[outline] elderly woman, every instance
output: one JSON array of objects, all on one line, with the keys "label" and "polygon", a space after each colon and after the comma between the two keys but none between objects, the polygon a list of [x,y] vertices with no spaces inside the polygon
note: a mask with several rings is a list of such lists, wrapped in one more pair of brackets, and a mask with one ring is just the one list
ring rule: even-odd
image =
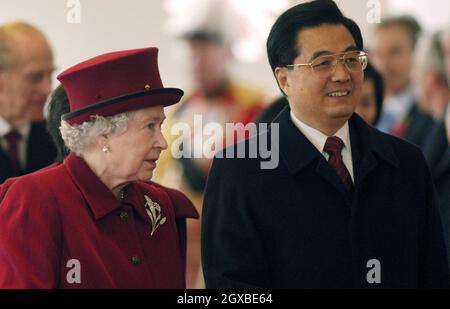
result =
[{"label": "elderly woman", "polygon": [[0,288],[185,288],[185,219],[199,217],[191,203],[182,193],[150,182],[158,158],[167,145],[161,133],[161,126],[165,118],[164,107],[178,102],[184,93],[179,89],[163,87],[159,74],[156,47],[105,54],[83,62],[67,70],[58,76],[66,91],[70,102],[70,113],[64,115],[61,124],[61,134],[70,153],[64,162],[32,174],[15,179],[8,187],[0,204]]}]

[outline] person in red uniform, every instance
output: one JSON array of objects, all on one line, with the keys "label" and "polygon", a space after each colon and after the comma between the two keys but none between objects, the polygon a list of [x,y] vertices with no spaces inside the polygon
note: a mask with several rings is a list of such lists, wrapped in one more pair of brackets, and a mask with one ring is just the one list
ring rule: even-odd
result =
[{"label": "person in red uniform", "polygon": [[40,171],[8,181],[0,189],[0,288],[185,288],[185,218],[197,218],[198,214],[189,199],[181,192],[166,188],[150,181],[157,160],[167,144],[161,132],[165,106],[177,103],[183,95],[183,90],[163,87],[157,63],[158,48],[145,48],[109,53],[87,60],[63,72],[58,77],[67,93],[70,103],[70,112],[62,117],[61,134],[70,153],[64,162]]}]

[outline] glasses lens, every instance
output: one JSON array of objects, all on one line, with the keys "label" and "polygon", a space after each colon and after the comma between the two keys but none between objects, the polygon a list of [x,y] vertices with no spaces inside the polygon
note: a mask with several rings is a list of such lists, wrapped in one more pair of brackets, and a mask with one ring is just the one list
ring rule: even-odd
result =
[{"label": "glasses lens", "polygon": [[311,66],[314,72],[315,73],[322,76],[333,72],[335,64],[335,60],[334,56],[330,55],[326,55],[328,56],[323,56],[319,57],[312,61]]},{"label": "glasses lens", "polygon": [[367,55],[363,53],[359,52],[354,52],[344,55],[343,59],[346,66],[350,71],[357,72],[362,71],[366,68],[367,64]]}]

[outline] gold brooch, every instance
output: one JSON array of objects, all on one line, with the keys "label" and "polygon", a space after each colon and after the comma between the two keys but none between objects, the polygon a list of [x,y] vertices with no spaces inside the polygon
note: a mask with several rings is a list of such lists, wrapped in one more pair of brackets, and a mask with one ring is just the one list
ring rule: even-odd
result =
[{"label": "gold brooch", "polygon": [[161,206],[157,203],[152,201],[148,196],[144,195],[144,197],[146,201],[145,208],[148,215],[149,216],[152,223],[152,227],[151,234],[149,235],[153,236],[153,234],[159,226],[164,224],[166,221],[166,217],[162,217],[161,210]]}]

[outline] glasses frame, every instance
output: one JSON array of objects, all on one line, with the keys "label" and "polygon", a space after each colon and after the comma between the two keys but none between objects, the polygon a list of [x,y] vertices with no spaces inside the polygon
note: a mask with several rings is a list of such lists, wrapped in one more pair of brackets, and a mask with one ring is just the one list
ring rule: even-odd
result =
[{"label": "glasses frame", "polygon": [[[333,74],[336,70],[337,65],[339,61],[343,63],[344,67],[350,72],[362,72],[367,68],[368,60],[368,53],[367,53],[363,51],[356,50],[352,51],[349,51],[342,53],[328,55],[324,55],[317,57],[314,59],[309,63],[297,64],[286,65],[285,67],[289,69],[292,69],[298,67],[308,67],[312,70],[315,75],[321,76],[321,74],[316,72],[316,71],[312,65],[315,62],[319,59],[323,57],[327,57],[332,56],[334,57],[333,63],[333,70],[323,75],[325,76],[329,74]],[[350,54],[354,54],[355,53],[359,53],[359,57],[365,57],[365,61],[362,67],[362,71],[355,71],[350,69],[344,61],[346,56]]]}]

